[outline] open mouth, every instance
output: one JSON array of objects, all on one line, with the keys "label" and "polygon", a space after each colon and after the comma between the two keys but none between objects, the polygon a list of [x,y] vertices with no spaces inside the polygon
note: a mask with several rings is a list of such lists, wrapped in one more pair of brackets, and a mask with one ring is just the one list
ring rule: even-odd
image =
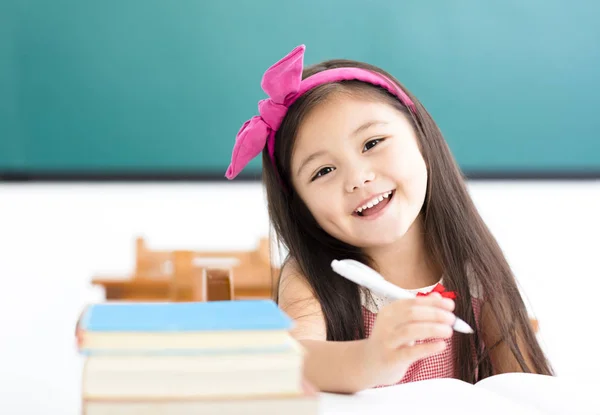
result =
[{"label": "open mouth", "polygon": [[353,211],[353,216],[366,217],[374,215],[384,209],[391,201],[395,194],[395,190],[387,193],[380,196],[376,203],[371,203],[358,209],[354,213]]}]

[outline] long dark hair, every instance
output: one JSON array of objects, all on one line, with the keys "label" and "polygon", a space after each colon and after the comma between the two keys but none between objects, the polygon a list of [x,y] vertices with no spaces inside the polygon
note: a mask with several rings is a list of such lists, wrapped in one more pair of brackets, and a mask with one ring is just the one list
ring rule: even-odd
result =
[{"label": "long dark hair", "polygon": [[[345,81],[322,85],[306,93],[291,106],[275,137],[276,171],[272,165],[267,152],[263,151],[263,181],[265,185],[270,218],[278,243],[288,250],[287,261],[293,258],[320,304],[325,319],[328,340],[343,341],[365,338],[359,287],[334,273],[330,267],[331,260],[339,258],[351,258],[370,264],[370,260],[361,249],[347,244],[326,233],[317,223],[305,204],[293,188],[290,172],[292,153],[298,129],[302,121],[313,108],[333,93],[342,91],[362,95],[367,94],[391,105],[403,113],[413,125],[428,172],[427,194],[421,213],[424,226],[425,242],[431,256],[444,269],[444,285],[449,290],[458,292],[455,313],[470,325],[476,327],[471,295],[473,284],[477,286],[497,322],[501,337],[515,356],[523,371],[548,374],[552,371],[537,341],[512,272],[499,246],[478,213],[467,191],[464,178],[439,129],[423,105],[391,75],[373,65],[347,60],[331,60],[306,68],[303,72],[303,78],[327,69],[341,67],[358,67],[382,73],[405,91],[415,104],[415,115],[384,89],[357,81]],[[493,345],[484,345],[480,329],[473,335],[456,335],[456,377],[471,383],[492,375],[493,371],[489,351]],[[525,363],[524,353],[531,358],[532,368]],[[517,343],[517,332],[521,338],[523,351]],[[473,350],[477,351],[477,361],[473,360]]]}]

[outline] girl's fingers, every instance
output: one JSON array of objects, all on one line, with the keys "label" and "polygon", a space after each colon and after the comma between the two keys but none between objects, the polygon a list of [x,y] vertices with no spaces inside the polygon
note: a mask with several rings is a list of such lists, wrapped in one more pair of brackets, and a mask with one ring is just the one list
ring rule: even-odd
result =
[{"label": "girl's fingers", "polygon": [[455,306],[454,300],[447,298],[442,297],[439,293],[434,293],[427,296],[421,296],[415,298],[415,304],[422,305],[426,305],[438,307],[442,308],[449,311],[453,311]]},{"label": "girl's fingers", "polygon": [[397,328],[391,341],[390,347],[399,347],[414,344],[415,341],[429,339],[431,338],[442,339],[450,338],[453,334],[453,330],[451,326],[446,324],[421,322],[417,323],[409,323]]},{"label": "girl's fingers", "polygon": [[434,354],[441,353],[446,347],[446,342],[442,340],[439,340],[434,342],[420,344],[409,347],[405,347],[401,348],[398,352],[401,359],[411,362],[421,359],[425,358]]},{"label": "girl's fingers", "polygon": [[451,312],[455,309],[455,302],[451,299],[442,297],[437,293],[427,296],[423,296],[408,300],[399,300],[392,303],[388,306],[391,312],[395,314],[401,315],[411,308],[417,306],[439,308]]},{"label": "girl's fingers", "polygon": [[406,309],[406,314],[403,319],[406,322],[434,322],[452,325],[456,319],[455,315],[450,311],[437,307],[416,305]]}]

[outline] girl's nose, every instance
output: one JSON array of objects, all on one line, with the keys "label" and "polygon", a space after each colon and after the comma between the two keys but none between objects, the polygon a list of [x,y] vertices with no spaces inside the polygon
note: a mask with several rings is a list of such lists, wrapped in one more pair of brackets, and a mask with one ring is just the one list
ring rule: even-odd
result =
[{"label": "girl's nose", "polygon": [[347,178],[345,187],[347,192],[351,193],[361,188],[366,184],[373,181],[375,177],[374,172],[370,169],[365,167],[361,169],[357,168],[352,169]]}]

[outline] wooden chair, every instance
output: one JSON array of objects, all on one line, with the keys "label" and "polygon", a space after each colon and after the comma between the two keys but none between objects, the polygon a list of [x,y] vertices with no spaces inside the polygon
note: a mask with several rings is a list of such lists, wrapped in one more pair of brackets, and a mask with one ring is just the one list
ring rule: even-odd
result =
[{"label": "wooden chair", "polygon": [[[170,279],[174,272],[176,251],[155,251],[148,249],[143,238],[138,237],[136,240],[136,266],[133,275],[133,279],[144,279],[148,278],[155,279]],[[179,256],[178,260],[185,263],[185,254]]]},{"label": "wooden chair", "polygon": [[[232,274],[231,270],[218,268],[204,268],[202,278],[194,280],[194,282],[203,284],[203,287],[193,289],[194,297],[194,301],[215,301],[232,300],[234,297],[234,288]],[[203,298],[197,298],[198,293],[202,294]]]},{"label": "wooden chair", "polygon": [[239,262],[234,258],[220,258],[216,259],[208,258],[198,258],[197,253],[190,251],[174,251],[174,272],[170,279],[169,292],[169,298],[173,301],[207,301],[234,300],[234,294],[233,267]]},{"label": "wooden chair", "polygon": [[91,283],[104,286],[108,300],[154,301],[212,301],[218,299],[271,298],[271,275],[279,271],[270,267],[268,238],[261,240],[256,250],[227,252],[221,251],[206,252],[202,251],[180,250],[169,251],[149,249],[143,238],[137,238],[135,270],[129,278],[94,278]]},{"label": "wooden chair", "polygon": [[139,237],[136,242],[136,270],[134,276],[135,280],[148,279],[165,279],[169,282],[168,287],[168,300],[173,301],[203,301],[232,300],[234,289],[232,267],[236,265],[238,261],[233,258],[220,258],[214,259],[206,258],[198,252],[187,250],[163,251],[153,251],[147,248],[145,241]]},{"label": "wooden chair", "polygon": [[232,273],[235,277],[234,295],[235,299],[272,298],[273,276],[279,275],[279,269],[272,266],[270,259],[269,241],[268,238],[261,238],[256,250],[238,251],[198,251],[194,259],[195,264],[200,265],[209,261],[230,260],[235,259],[237,262],[231,266]]}]

